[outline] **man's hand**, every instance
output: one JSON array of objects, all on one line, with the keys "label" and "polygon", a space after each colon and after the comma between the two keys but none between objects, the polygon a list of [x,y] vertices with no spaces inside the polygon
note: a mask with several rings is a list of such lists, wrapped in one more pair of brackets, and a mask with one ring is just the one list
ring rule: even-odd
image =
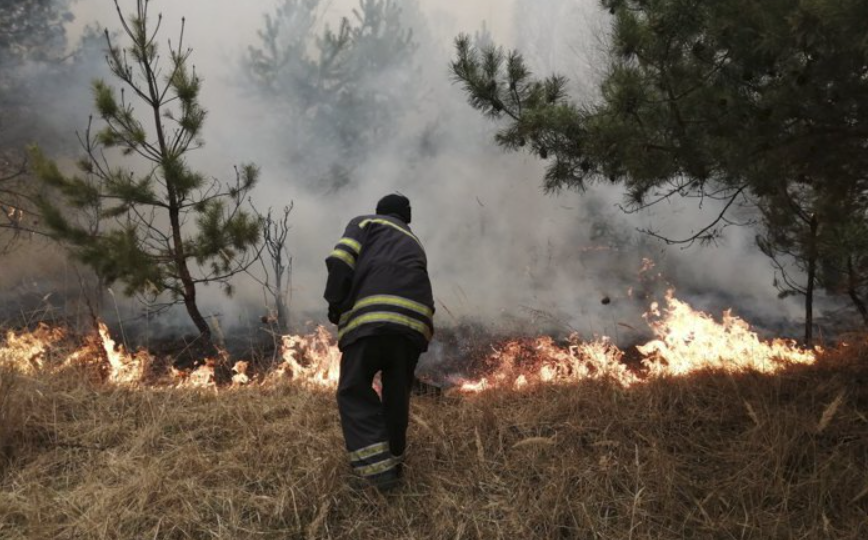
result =
[{"label": "man's hand", "polygon": [[328,312],[328,320],[332,323],[336,325],[338,324],[341,316],[341,313],[336,309],[330,306]]}]

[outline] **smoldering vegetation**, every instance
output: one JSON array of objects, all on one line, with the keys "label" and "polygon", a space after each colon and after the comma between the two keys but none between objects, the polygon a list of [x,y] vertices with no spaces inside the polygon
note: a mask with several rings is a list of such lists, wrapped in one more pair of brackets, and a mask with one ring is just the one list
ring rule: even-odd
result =
[{"label": "smoldering vegetation", "polygon": [[[542,165],[532,158],[501,153],[491,142],[492,127],[470,110],[461,91],[449,80],[448,67],[454,35],[461,31],[526,50],[537,71],[556,69],[569,75],[576,91],[592,95],[601,68],[598,61],[606,41],[605,18],[593,1],[551,0],[543,3],[520,1],[462,7],[434,2],[337,2],[289,0],[251,6],[232,2],[152,2],[152,11],[163,13],[161,36],[174,40],[186,16],[186,43],[194,48],[193,62],[204,81],[203,100],[209,113],[204,134],[206,146],[191,156],[192,167],[211,177],[226,178],[238,162],[254,161],[262,168],[262,179],[252,197],[257,209],[294,204],[288,246],[292,260],[290,320],[295,329],[322,318],[323,259],[349,218],[371,212],[378,197],[398,190],[414,201],[414,228],[427,247],[440,325],[481,324],[498,333],[517,331],[619,335],[626,340],[648,303],[628,293],[642,285],[638,274],[645,258],[654,260],[661,275],[700,307],[714,311],[733,306],[753,322],[777,331],[789,331],[791,318],[799,314],[794,301],[777,299],[771,266],[754,248],[750,232],[734,230],[719,247],[686,251],[666,247],[636,231],[637,227],[690,231],[716,210],[710,204],[701,209],[675,203],[663,213],[624,214],[618,207],[622,198],[617,188],[600,186],[588,193],[544,196],[539,187]],[[33,87],[40,104],[32,115],[48,125],[53,136],[75,146],[75,130],[83,130],[93,109],[86,80],[104,75],[99,44],[77,49],[73,45],[90,25],[116,30],[116,15],[110,3],[81,0],[69,6],[74,19],[66,34],[66,50],[76,50],[81,62],[66,61],[62,77]],[[26,314],[65,309],[81,296],[78,275],[88,273],[65,263],[39,265],[49,251],[24,247],[14,258],[4,258],[4,320],[26,321]],[[203,308],[227,333],[259,331],[259,319],[273,307],[255,279],[239,276],[234,297],[226,298],[215,288],[202,290]],[[180,310],[147,320],[139,302],[107,296],[103,315],[115,326],[125,325],[133,336],[169,337],[192,328]],[[5,132],[18,141],[43,141],[38,135],[25,135],[14,122]],[[61,153],[76,157],[67,145]]]}]

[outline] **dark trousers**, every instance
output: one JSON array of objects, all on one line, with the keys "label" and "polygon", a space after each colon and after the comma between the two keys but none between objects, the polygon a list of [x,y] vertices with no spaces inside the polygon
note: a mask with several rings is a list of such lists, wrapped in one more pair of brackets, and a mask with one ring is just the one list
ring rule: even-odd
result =
[{"label": "dark trousers", "polygon": [[[408,424],[411,389],[416,365],[421,354],[418,348],[411,340],[399,335],[382,335],[362,338],[345,349],[342,357],[337,399],[346,446],[353,466],[360,475],[374,479],[385,475],[394,475],[406,448],[406,432]],[[381,373],[382,401],[371,385],[377,372]]]}]

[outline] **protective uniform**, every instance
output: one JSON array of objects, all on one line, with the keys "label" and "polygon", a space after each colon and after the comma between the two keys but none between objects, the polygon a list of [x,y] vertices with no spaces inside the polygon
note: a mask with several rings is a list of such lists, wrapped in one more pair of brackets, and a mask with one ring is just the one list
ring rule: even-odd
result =
[{"label": "protective uniform", "polygon": [[[411,217],[409,201],[402,196],[390,195],[380,201],[376,214],[354,218],[326,261],[329,274],[324,297],[329,302],[329,319],[338,325],[339,347],[343,354],[337,398],[345,441],[352,466],[358,474],[380,487],[391,487],[398,478],[405,449],[411,387],[416,364],[421,353],[426,351],[434,330],[433,322],[434,306],[425,253],[421,243],[408,226]],[[381,372],[382,402],[372,387],[376,372]]]}]

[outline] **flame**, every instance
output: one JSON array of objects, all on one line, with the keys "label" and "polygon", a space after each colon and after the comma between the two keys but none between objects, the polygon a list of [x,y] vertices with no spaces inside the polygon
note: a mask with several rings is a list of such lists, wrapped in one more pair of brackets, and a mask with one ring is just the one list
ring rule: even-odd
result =
[{"label": "flame", "polygon": [[194,369],[189,371],[178,369],[172,366],[171,371],[175,384],[175,388],[200,389],[216,389],[217,385],[216,378],[216,371],[217,361],[212,358],[206,358],[205,361]]},{"label": "flame", "polygon": [[658,305],[654,303],[645,317],[658,339],[637,348],[647,358],[643,361],[652,375],[686,375],[702,369],[718,369],[734,372],[752,370],[764,373],[772,373],[790,364],[809,364],[815,361],[815,352],[799,348],[794,342],[780,339],[762,341],[746,322],[727,310],[723,314],[722,323],[717,323],[707,314],[693,310],[690,306],[674,297],[674,291],[668,290],[666,297],[667,307],[662,314]]},{"label": "flame", "polygon": [[[675,297],[671,288],[666,295],[666,307],[662,309],[654,302],[644,318],[657,338],[637,348],[643,357],[644,373],[632,371],[622,361],[624,354],[604,337],[591,342],[582,342],[576,334],[570,337],[566,346],[559,346],[549,337],[536,338],[530,345],[514,340],[489,357],[487,364],[494,366],[494,373],[480,379],[460,382],[459,389],[470,394],[494,388],[525,388],[530,382],[567,383],[582,380],[608,379],[627,387],[649,378],[665,376],[683,376],[709,369],[738,373],[750,370],[762,373],[774,373],[794,364],[812,364],[816,358],[816,351],[801,348],[792,341],[779,339],[763,342],[745,321],[733,315],[730,310],[724,312],[722,322],[718,323],[708,314],[697,311]],[[651,262],[646,271],[654,268]]]},{"label": "flame", "polygon": [[232,382],[233,386],[243,386],[250,383],[250,378],[248,374],[249,363],[245,361],[237,361],[234,365],[232,370],[234,374],[232,377]]},{"label": "flame", "polygon": [[124,345],[117,345],[110,335],[108,328],[103,322],[98,321],[98,332],[102,345],[102,349],[109,364],[108,380],[113,383],[120,384],[136,384],[143,380],[147,366],[150,362],[150,355],[144,350],[132,355],[125,350]]},{"label": "flame", "polygon": [[64,329],[57,327],[51,327],[41,322],[36,329],[18,334],[10,331],[6,333],[6,342],[0,349],[0,363],[7,363],[12,367],[26,373],[33,373],[41,370],[46,367],[47,357],[55,344],[59,343],[68,335]]},{"label": "flame", "polygon": [[340,362],[341,354],[331,333],[324,326],[318,326],[314,333],[306,336],[291,335],[282,337],[282,363],[270,377],[275,378],[288,377],[295,381],[315,387],[326,388],[336,388],[339,380]]},{"label": "flame", "polygon": [[558,346],[551,337],[546,336],[530,340],[515,340],[507,342],[502,348],[489,356],[484,363],[494,367],[494,373],[478,380],[459,381],[458,390],[469,393],[476,393],[495,388],[510,388],[518,390],[535,383],[562,384],[586,380],[612,379],[628,387],[639,380],[622,361],[623,353],[605,337],[593,342],[583,342],[576,333],[569,337],[567,346]]},{"label": "flame", "polygon": [[141,382],[151,359],[147,352],[141,351],[135,354],[130,354],[121,346],[116,345],[104,323],[99,320],[97,335],[88,337],[80,347],[71,351],[63,351],[60,345],[68,336],[67,329],[40,324],[35,330],[16,333],[11,331],[7,333],[5,343],[0,349],[0,360],[26,373],[49,372],[67,367],[80,366],[96,366],[106,362],[105,369],[107,381],[117,384],[135,384]]},{"label": "flame", "polygon": [[[787,339],[762,340],[745,321],[725,310],[720,322],[677,299],[670,289],[662,306],[654,302],[644,317],[655,338],[636,348],[642,359],[629,365],[624,360],[625,353],[605,337],[585,342],[576,333],[560,344],[550,337],[512,339],[499,344],[482,362],[487,374],[473,380],[454,375],[445,375],[461,392],[477,393],[493,389],[521,390],[542,384],[564,384],[587,380],[609,380],[626,387],[660,376],[683,376],[710,369],[736,373],[749,370],[771,374],[792,365],[814,363],[818,350],[803,349]],[[32,331],[19,333],[9,332],[0,349],[0,362],[26,372],[48,371],[67,366],[96,366],[101,378],[118,385],[143,385],[153,359],[145,350],[132,354],[113,340],[106,325],[99,321],[97,332],[71,353],[63,354],[58,346],[68,335],[67,330],[41,325]],[[271,384],[286,380],[320,389],[334,389],[338,385],[341,355],[332,332],[321,326],[309,335],[288,335],[281,338],[280,361],[276,367],[256,378],[258,384]],[[230,365],[229,353],[221,352],[218,359],[208,358],[193,371],[171,370],[172,384],[181,388],[218,388],[216,369],[218,365]],[[254,380],[248,361],[237,361],[232,368],[231,387],[250,385]],[[646,271],[653,269],[653,262],[648,262]]]}]

